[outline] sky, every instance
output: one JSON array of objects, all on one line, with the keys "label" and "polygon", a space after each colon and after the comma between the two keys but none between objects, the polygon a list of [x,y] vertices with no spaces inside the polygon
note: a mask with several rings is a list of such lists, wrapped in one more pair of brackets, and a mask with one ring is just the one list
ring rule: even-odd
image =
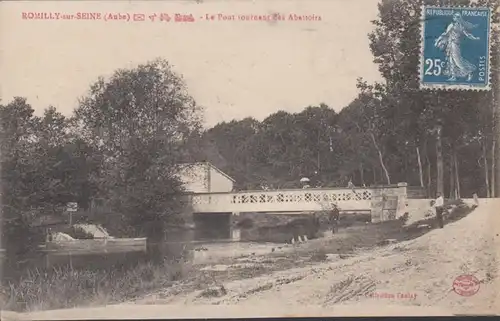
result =
[{"label": "sky", "polygon": [[[157,1],[139,2],[116,1],[32,1],[0,2],[0,37],[2,44],[0,55],[0,89],[2,102],[6,103],[16,96],[26,97],[39,116],[48,105],[55,106],[62,114],[69,115],[78,104],[78,99],[86,94],[91,84],[100,76],[109,77],[117,68],[131,68],[156,58],[164,58],[172,64],[175,72],[183,76],[190,93],[205,110],[205,126],[211,126],[218,122],[244,118],[250,116],[260,120],[279,110],[299,112],[306,106],[325,103],[338,112],[357,96],[356,79],[360,76],[371,82],[381,79],[370,51],[367,34],[374,28],[370,21],[377,18],[377,0],[319,0],[285,1],[277,0],[243,1],[206,0],[199,3],[192,1]],[[102,17],[117,13],[129,14],[132,21],[134,14],[192,14],[196,21],[182,23],[146,20],[141,22],[101,20],[24,20],[36,13],[75,15],[80,12],[100,13]],[[287,20],[275,22],[238,20],[241,15],[265,15],[274,13],[284,16]],[[312,15],[322,19],[313,21],[289,21],[289,14]],[[234,16],[234,20],[219,20],[219,15]],[[206,14],[215,16],[215,20],[206,20]]]}]

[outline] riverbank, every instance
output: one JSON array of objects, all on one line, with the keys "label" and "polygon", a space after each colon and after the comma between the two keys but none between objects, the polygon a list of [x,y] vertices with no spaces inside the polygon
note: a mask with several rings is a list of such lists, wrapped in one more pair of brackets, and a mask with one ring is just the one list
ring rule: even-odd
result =
[{"label": "riverbank", "polygon": [[394,233],[395,224],[378,225],[364,224],[343,229],[334,238],[328,237],[314,240],[301,244],[284,244],[241,242],[227,242],[211,244],[192,244],[193,251],[188,261],[176,262],[166,262],[162,266],[144,262],[120,271],[112,269],[72,269],[68,267],[50,270],[46,273],[35,269],[10,288],[4,287],[2,291],[2,307],[7,310],[22,311],[36,311],[75,307],[89,307],[99,305],[114,304],[134,299],[146,297],[150,293],[165,289],[173,295],[179,292],[193,291],[228,281],[255,277],[300,266],[304,267],[313,265],[325,258],[323,247],[335,239],[339,246],[336,250],[340,255],[353,255],[353,249],[357,246],[370,246]]},{"label": "riverbank", "polygon": [[[487,306],[473,303],[473,307],[487,310],[493,296],[490,283],[496,280],[496,257],[493,253],[491,223],[495,207],[490,201],[484,203],[467,217],[446,225],[445,229],[432,230],[425,226],[419,229],[405,229],[399,224],[391,222],[346,228],[335,235],[331,235],[302,244],[286,245],[242,243],[237,245],[228,243],[210,245],[199,251],[195,251],[195,267],[187,269],[182,279],[159,286],[150,283],[152,287],[145,291],[139,288],[127,298],[105,297],[94,299],[80,306],[93,306],[122,302],[120,306],[134,304],[140,306],[153,304],[170,306],[185,305],[196,306],[208,304],[248,306],[271,303],[275,306],[294,305],[300,304],[329,306],[341,304],[373,304],[413,306],[441,306],[450,295],[450,285],[459,273],[474,273],[483,283],[481,301]],[[36,318],[44,318],[43,314],[35,314]],[[455,272],[445,276],[446,271]]]},{"label": "riverbank", "polygon": [[[307,267],[298,266],[294,268],[239,280],[227,280],[218,284],[224,288],[224,293],[213,291],[211,295],[204,295],[204,290],[193,291],[182,294],[170,295],[165,291],[135,302],[137,304],[202,305],[237,305],[243,309],[258,306],[286,306],[292,308],[297,305],[310,305],[328,307],[341,305],[359,309],[377,305],[385,306],[424,307],[437,308],[454,313],[480,314],[500,312],[498,308],[500,301],[496,291],[499,287],[498,260],[499,239],[497,235],[499,219],[496,213],[500,200],[481,200],[481,206],[464,218],[447,224],[444,229],[435,229],[418,238],[369,249],[357,249],[353,256],[331,255],[326,252],[323,261]],[[459,275],[471,275],[479,281],[477,292],[470,296],[462,296],[452,289],[454,281]],[[315,247],[311,241],[304,249],[308,246]],[[308,252],[297,250],[296,254]]]},{"label": "riverbank", "polygon": [[[196,289],[228,275],[231,280],[257,276],[275,271],[314,264],[321,254],[315,254],[314,247],[322,243],[318,239],[306,244],[291,245],[256,242],[219,242],[211,244],[181,240],[179,237],[172,238],[172,243],[165,244],[162,251],[171,255],[175,253],[180,261],[161,264],[153,264],[144,259],[139,252],[128,254],[127,267],[118,265],[109,257],[110,265],[106,261],[110,253],[103,254],[102,258],[91,256],[69,256],[69,264],[47,268],[44,261],[39,268],[30,268],[29,273],[25,273],[0,291],[0,305],[3,309],[18,311],[35,311],[75,307],[88,307],[98,305],[114,304],[141,297],[148,293],[167,288],[175,292],[179,284],[186,285],[186,289]],[[342,229],[337,237],[349,239],[348,243],[359,242],[356,238],[351,238],[363,232],[358,227]],[[271,224],[278,225],[282,223],[284,216],[275,217],[275,222],[263,216],[254,221],[256,226],[263,224]],[[236,259],[240,268],[229,274],[223,267]],[[189,257],[182,257],[181,253],[185,246],[191,249]],[[266,266],[256,267],[255,260],[266,263]],[[338,248],[340,252],[350,251],[351,247]],[[47,260],[53,263],[59,259],[57,255]],[[210,268],[211,264],[219,264],[214,268]]]}]

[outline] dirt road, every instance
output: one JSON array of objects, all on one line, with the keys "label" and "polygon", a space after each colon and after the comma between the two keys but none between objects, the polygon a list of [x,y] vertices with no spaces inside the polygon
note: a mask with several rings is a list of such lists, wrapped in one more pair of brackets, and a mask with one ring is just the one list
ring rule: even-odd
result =
[{"label": "dirt road", "polygon": [[[348,255],[327,253],[335,245],[334,237],[307,243],[300,246],[277,249],[266,255],[264,247],[260,248],[261,253],[237,258],[231,258],[203,266],[200,270],[214,272],[218,277],[197,284],[182,282],[176,287],[155,293],[134,302],[133,307],[128,303],[99,310],[93,309],[95,315],[119,316],[124,311],[133,311],[138,314],[156,311],[169,311],[170,316],[188,316],[199,317],[213,315],[213,305],[224,306],[240,316],[245,311],[255,316],[276,315],[269,311],[297,313],[297,306],[310,306],[318,315],[339,314],[391,314],[390,307],[425,308],[420,314],[427,315],[453,313],[480,314],[499,312],[500,301],[496,293],[500,285],[498,274],[499,234],[500,221],[497,214],[500,200],[481,200],[480,206],[465,218],[446,225],[444,229],[435,229],[418,238],[369,249],[359,249]],[[480,282],[478,292],[471,296],[462,296],[453,291],[453,282],[459,275],[472,275]],[[29,316],[39,319],[73,315],[79,310],[72,309],[67,311],[34,313]],[[289,256],[292,252],[295,256],[296,264],[289,266],[279,260]],[[322,246],[315,263],[310,254],[311,248],[318,249],[318,241]],[[231,271],[242,269],[249,271],[247,278]],[[397,310],[401,313],[415,314],[414,310]],[[338,244],[345,240],[336,235]],[[183,307],[189,306],[188,312]]]}]

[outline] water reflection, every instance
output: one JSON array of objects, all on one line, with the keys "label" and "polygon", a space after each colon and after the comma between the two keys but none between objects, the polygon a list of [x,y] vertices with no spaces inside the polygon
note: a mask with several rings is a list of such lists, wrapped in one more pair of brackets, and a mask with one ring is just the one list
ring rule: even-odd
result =
[{"label": "water reflection", "polygon": [[106,247],[98,250],[72,251],[57,250],[59,251],[37,250],[11,260],[4,258],[2,276],[3,281],[14,281],[30,270],[45,271],[60,268],[70,268],[76,270],[107,270],[132,268],[143,262],[159,264],[169,261],[193,261],[195,252],[212,243],[239,242],[239,231],[234,229],[224,232],[217,228],[199,229],[175,229],[169,230],[159,239],[148,238],[145,245],[122,247]]},{"label": "water reflection", "polygon": [[231,240],[231,214],[225,213],[213,213],[209,215],[203,214],[194,214],[193,219],[196,225],[194,239],[201,241],[224,240]]},{"label": "water reflection", "polygon": [[213,224],[208,220],[197,225],[196,229],[170,229],[161,237],[156,239],[148,238],[145,244],[137,244],[133,246],[104,246],[98,250],[92,251],[88,249],[84,251],[49,251],[38,250],[12,260],[5,259],[3,269],[3,281],[14,281],[30,270],[46,271],[61,268],[68,268],[76,270],[120,270],[132,268],[141,263],[161,264],[167,261],[188,261],[196,263],[204,262],[208,259],[213,260],[217,255],[221,255],[220,250],[233,253],[239,249],[239,244],[244,247],[246,243],[262,243],[269,242],[281,244],[292,238],[294,233],[286,225],[274,228],[239,228],[231,227],[226,224]]}]

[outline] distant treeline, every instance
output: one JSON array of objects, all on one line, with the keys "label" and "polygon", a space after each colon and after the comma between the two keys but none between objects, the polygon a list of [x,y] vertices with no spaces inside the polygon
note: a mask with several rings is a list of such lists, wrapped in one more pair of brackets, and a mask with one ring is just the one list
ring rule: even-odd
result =
[{"label": "distant treeline", "polygon": [[[276,112],[260,122],[251,118],[218,124],[203,134],[203,144],[208,151],[207,158],[235,178],[241,188],[257,188],[263,184],[281,188],[297,186],[301,177],[305,176],[324,186],[344,186],[350,177],[355,185],[406,182],[410,185],[424,187],[430,197],[439,191],[450,197],[470,197],[474,192],[483,197],[498,195],[498,182],[495,151],[497,147],[494,124],[498,124],[499,84],[496,80],[499,72],[499,34],[497,29],[493,30],[491,63],[493,90],[480,92],[472,91],[423,91],[419,89],[418,67],[420,56],[420,18],[421,2],[409,0],[380,1],[378,18],[373,22],[375,29],[368,36],[371,51],[384,81],[368,85],[361,77],[358,81],[359,96],[337,114],[326,105],[310,106],[300,113]],[[467,6],[473,2],[466,0],[425,0],[427,5]],[[492,7],[492,23],[498,23],[498,0],[479,0],[476,5]]]}]

